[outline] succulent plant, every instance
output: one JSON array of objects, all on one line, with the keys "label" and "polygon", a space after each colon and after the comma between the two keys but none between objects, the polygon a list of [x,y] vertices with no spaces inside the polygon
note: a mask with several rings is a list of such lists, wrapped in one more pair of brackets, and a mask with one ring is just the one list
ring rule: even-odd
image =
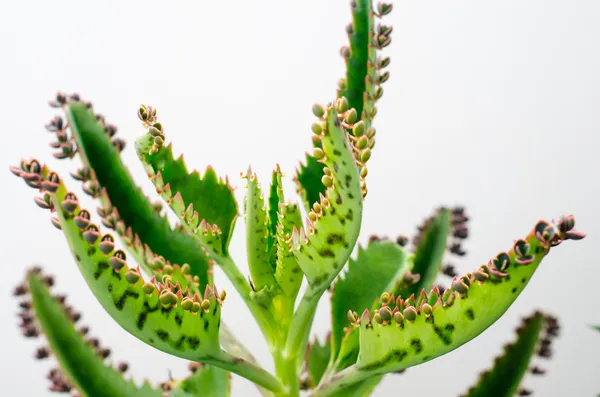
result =
[{"label": "succulent plant", "polygon": [[[247,185],[244,205],[238,205],[228,178],[220,178],[210,166],[202,173],[188,170],[182,157],[176,157],[154,107],[143,105],[136,111],[144,130],[134,147],[157,193],[180,221],[173,228],[161,209],[136,185],[120,157],[126,142],[115,135],[118,130],[78,95],[58,94],[50,105],[64,112],[45,127],[56,136],[54,158],[63,159],[79,157],[84,166],[71,175],[83,184],[83,191],[99,202],[97,213],[86,209],[58,174],[37,159],[24,159],[10,170],[38,192],[34,203],[52,213],[51,223],[64,234],[80,273],[103,308],[126,331],[156,349],[190,361],[191,374],[184,379],[138,385],[123,377],[128,364],[106,364],[110,351],[89,335],[88,327],[75,327],[81,316],[67,302],[65,296],[50,294],[54,280],[37,267],[28,271],[24,283],[14,290],[19,298],[21,327],[26,338],[44,335],[48,345],[38,348],[34,356],[41,359],[53,354],[61,367],[50,372],[51,390],[90,396],[229,396],[231,372],[255,383],[264,396],[299,396],[303,389],[312,396],[368,396],[386,374],[401,372],[445,354],[469,342],[495,323],[519,296],[546,255],[563,241],[583,239],[584,235],[574,230],[574,216],[536,223],[530,232],[487,262],[462,275],[444,261],[447,255],[465,256],[462,240],[468,237],[467,216],[463,208],[440,207],[420,227],[412,241],[402,235],[394,240],[375,236],[352,257],[358,241],[367,191],[367,164],[374,150],[376,131],[373,124],[391,61],[380,52],[390,43],[392,28],[378,22],[393,10],[389,4],[352,0],[352,23],[347,26],[349,45],[341,50],[348,70],[331,102],[311,108],[316,118],[311,127],[313,150],[295,176],[300,203],[284,197],[281,169],[275,168],[267,191],[250,168],[241,174]],[[529,395],[520,385],[526,372],[543,373],[539,367],[530,367],[534,355],[549,357],[551,340],[557,333],[559,320],[538,311],[524,320],[515,339],[465,396]],[[275,375],[263,369],[222,320],[226,294],[214,286],[213,273],[217,266],[227,276],[261,329],[275,364]],[[228,248],[239,213],[244,212],[249,278],[238,268]],[[325,294],[331,295],[331,331],[325,341],[309,343],[312,324],[319,300]],[[452,278],[447,288],[435,285],[441,273]],[[101,231],[112,228],[114,235]]]}]

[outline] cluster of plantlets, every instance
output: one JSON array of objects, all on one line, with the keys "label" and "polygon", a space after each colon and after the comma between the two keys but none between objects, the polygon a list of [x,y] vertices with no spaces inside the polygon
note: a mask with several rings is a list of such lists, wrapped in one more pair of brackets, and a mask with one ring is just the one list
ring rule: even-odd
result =
[{"label": "cluster of plantlets", "polygon": [[[101,305],[121,327],[150,346],[191,362],[192,375],[184,379],[140,386],[122,377],[127,365],[106,365],[109,352],[87,335],[87,328],[75,328],[79,317],[61,296],[51,296],[52,277],[43,276],[39,268],[32,269],[14,294],[31,297],[20,302],[22,327],[25,336],[45,335],[48,345],[35,351],[39,359],[54,355],[62,368],[51,371],[51,390],[77,393],[88,396],[229,396],[230,372],[253,381],[264,396],[298,396],[303,388],[312,396],[368,396],[386,374],[400,372],[447,353],[472,340],[500,318],[526,286],[544,257],[564,240],[578,240],[585,236],[574,230],[575,220],[570,215],[551,222],[539,221],[526,237],[516,240],[509,250],[459,277],[452,266],[444,265],[446,255],[466,255],[461,243],[468,235],[465,209],[440,207],[424,223],[410,245],[403,235],[395,241],[375,236],[351,258],[359,237],[367,188],[368,162],[373,153],[376,131],[373,124],[391,61],[380,53],[390,43],[392,28],[375,22],[391,12],[392,5],[361,0],[352,1],[352,22],[347,29],[350,45],[342,50],[348,74],[340,81],[336,99],[326,105],[313,105],[316,122],[311,126],[313,150],[295,176],[301,203],[284,198],[281,170],[277,167],[265,192],[251,169],[241,175],[247,184],[244,208],[249,279],[239,270],[228,249],[239,211],[232,187],[209,166],[204,173],[189,172],[181,156],[176,158],[155,108],[143,105],[137,111],[145,131],[134,147],[158,194],[178,218],[178,226],[171,227],[161,209],[142,193],[119,158],[126,142],[115,136],[117,129],[77,95],[58,94],[51,105],[64,111],[46,126],[55,136],[56,159],[79,157],[84,166],[71,175],[83,184],[83,191],[100,202],[96,215],[85,208],[59,175],[36,159],[23,160],[10,170],[41,194],[34,199],[37,206],[50,211],[52,224],[63,232],[80,272]],[[551,339],[558,330],[556,318],[536,312],[519,327],[518,338],[465,395],[529,395],[519,386],[535,353],[547,358]],[[213,285],[215,265],[225,273],[253,315],[269,347],[275,366],[275,375],[263,369],[221,318],[226,295]],[[331,294],[332,330],[324,343],[308,343],[317,303],[326,292]],[[448,287],[435,286],[440,273],[452,277]],[[103,227],[114,230],[115,235],[102,232]],[[299,297],[304,279],[308,285]]]}]

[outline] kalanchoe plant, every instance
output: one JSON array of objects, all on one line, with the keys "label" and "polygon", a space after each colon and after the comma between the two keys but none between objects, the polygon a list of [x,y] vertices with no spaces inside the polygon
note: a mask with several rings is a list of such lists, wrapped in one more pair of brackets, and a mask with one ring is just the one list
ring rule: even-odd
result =
[{"label": "kalanchoe plant", "polygon": [[[126,142],[115,136],[117,130],[77,95],[58,94],[50,105],[64,111],[45,127],[55,136],[56,159],[79,157],[84,166],[72,174],[86,193],[99,201],[98,212],[85,209],[62,177],[38,160],[27,159],[10,170],[40,193],[35,204],[50,211],[52,224],[63,232],[79,270],[101,305],[122,328],[152,347],[190,361],[191,375],[184,379],[138,385],[122,377],[128,365],[106,365],[110,351],[89,335],[87,327],[75,328],[80,317],[61,295],[51,295],[52,278],[33,267],[14,294],[29,297],[19,302],[22,332],[29,338],[44,334],[48,344],[35,351],[36,358],[47,358],[52,352],[61,366],[50,373],[51,390],[90,396],[228,396],[230,372],[253,381],[264,396],[298,396],[303,389],[312,396],[368,396],[386,374],[400,372],[445,354],[477,337],[504,314],[528,283],[543,258],[562,241],[585,237],[574,230],[575,219],[569,215],[552,222],[540,221],[506,251],[461,276],[445,260],[447,255],[466,255],[461,243],[468,235],[465,209],[441,207],[423,223],[412,242],[400,235],[395,241],[375,236],[351,258],[360,233],[364,202],[367,196],[367,165],[375,145],[374,119],[390,61],[380,53],[391,41],[392,28],[378,23],[393,7],[380,2],[374,9],[370,0],[352,1],[352,23],[347,27],[349,46],[342,49],[348,70],[332,103],[312,106],[316,120],[312,127],[313,150],[295,176],[301,204],[284,197],[281,169],[275,168],[268,188],[264,189],[251,169],[241,174],[247,185],[244,205],[238,205],[227,178],[222,180],[210,166],[202,173],[189,170],[167,142],[167,128],[159,121],[156,108],[144,105],[137,109],[144,131],[135,144],[136,151],[159,196],[180,220],[174,229],[157,206],[137,187],[120,157]],[[551,339],[558,330],[556,318],[537,312],[524,321],[514,342],[465,396],[529,394],[519,386],[535,353],[547,358]],[[226,310],[225,292],[214,287],[213,276],[216,266],[224,272],[246,304],[264,336],[275,364],[274,375],[262,368],[221,319],[221,310]],[[311,327],[319,299],[325,294],[331,294],[332,330],[323,342],[309,343]],[[228,248],[239,212],[244,212],[249,278],[236,265]],[[435,285],[441,273],[451,277],[448,288]],[[299,297],[304,278],[308,286]],[[533,366],[533,374],[544,372]],[[101,231],[112,228],[114,235]]]}]

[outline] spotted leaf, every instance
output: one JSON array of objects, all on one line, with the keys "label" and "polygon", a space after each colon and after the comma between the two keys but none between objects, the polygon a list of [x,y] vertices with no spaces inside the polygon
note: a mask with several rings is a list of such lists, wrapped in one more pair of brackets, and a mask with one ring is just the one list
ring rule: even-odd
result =
[{"label": "spotted leaf", "polygon": [[198,276],[202,289],[209,281],[209,270],[208,259],[191,236],[170,226],[167,219],[161,216],[134,181],[120,157],[120,148],[115,145],[113,136],[116,130],[114,126],[105,123],[104,117],[95,114],[91,105],[80,100],[77,95],[63,102],[63,106],[67,119],[67,124],[54,122],[57,136],[67,136],[69,128],[85,167],[74,175],[85,184],[95,184],[98,188],[98,195],[102,203],[101,213],[105,226],[111,226],[120,236],[131,252],[148,273],[154,274],[153,265],[157,255],[173,264],[189,264],[193,276]]},{"label": "spotted leaf", "polygon": [[181,221],[184,228],[190,232],[212,256],[219,256],[226,255],[236,219],[238,215],[237,203],[228,181],[219,179],[212,168],[208,167],[202,177],[198,171],[189,172],[182,156],[175,159],[171,145],[164,146],[165,135],[162,125],[157,121],[155,110],[149,107],[142,106],[138,114],[147,128],[147,132],[136,141],[136,150],[158,192],[171,208]]}]

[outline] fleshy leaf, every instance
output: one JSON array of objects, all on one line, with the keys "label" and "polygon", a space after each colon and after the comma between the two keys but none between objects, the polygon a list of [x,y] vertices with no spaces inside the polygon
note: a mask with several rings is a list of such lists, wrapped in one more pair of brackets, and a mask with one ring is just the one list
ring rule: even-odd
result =
[{"label": "fleshy leaf", "polygon": [[415,240],[415,257],[412,272],[420,277],[415,283],[396,291],[392,291],[396,296],[400,295],[406,299],[413,294],[418,295],[423,289],[430,290],[433,286],[437,277],[441,271],[444,254],[447,248],[451,229],[451,211],[446,208],[439,208],[435,214],[426,220],[424,224],[420,227],[420,233]]},{"label": "fleshy leaf", "polygon": [[505,346],[503,354],[494,360],[494,366],[481,374],[477,384],[461,397],[485,397],[493,395],[499,397],[512,397],[516,395],[527,395],[531,394],[528,390],[520,388],[523,379],[528,371],[534,374],[541,374],[545,371],[536,366],[531,368],[531,362],[535,354],[545,358],[551,355],[551,341],[557,335],[558,323],[555,318],[536,312],[531,316],[524,319],[521,325],[517,330],[517,339],[512,343]]},{"label": "fleshy leaf", "polygon": [[353,152],[362,153],[350,140],[345,128],[352,128],[348,123],[348,114],[352,112],[347,107],[347,102],[343,98],[338,100],[335,107],[330,104],[325,110],[317,104],[313,110],[323,123],[319,134],[314,135],[322,142],[323,148],[320,153],[321,161],[326,165],[323,182],[327,187],[325,194],[314,205],[309,214],[307,235],[304,229],[294,231],[292,235],[293,252],[301,269],[305,273],[310,284],[316,285],[327,284],[338,274],[350,255],[358,237],[362,219],[363,196],[365,187],[358,173]]},{"label": "fleshy leaf", "polygon": [[566,221],[562,219],[557,223],[539,222],[527,237],[516,241],[510,251],[500,253],[487,264],[481,266],[473,272],[459,278],[455,278],[451,287],[442,296],[435,288],[427,295],[415,301],[410,299],[397,301],[374,313],[373,318],[366,311],[360,320],[360,352],[357,367],[362,370],[377,373],[382,373],[402,370],[416,364],[429,360],[453,350],[477,336],[503,315],[527,284],[541,261],[548,253],[551,247],[568,238],[562,230]]},{"label": "fleshy leaf", "polygon": [[220,313],[224,293],[219,294],[215,288],[206,287],[203,297],[197,293],[193,295],[168,279],[165,285],[154,278],[145,282],[139,269],[127,267],[125,252],[114,247],[103,248],[101,244],[107,237],[102,235],[99,226],[81,220],[83,214],[90,214],[85,210],[81,209],[76,196],[65,188],[58,175],[35,160],[22,161],[20,169],[13,167],[11,171],[21,177],[31,186],[39,190],[44,195],[40,200],[47,204],[46,208],[58,215],[51,222],[63,232],[83,277],[101,305],[121,327],[142,341],[160,350],[175,356],[217,366],[240,375],[270,390],[280,392],[285,389],[279,380],[262,369],[239,357],[232,356],[221,349],[219,341]]},{"label": "fleshy leaf", "polygon": [[194,374],[180,381],[174,382],[170,397],[230,397],[230,386],[231,377],[228,372],[218,368],[197,363],[190,363],[190,369]]},{"label": "fleshy leaf", "polygon": [[[355,362],[358,354],[358,330],[348,326],[348,312],[361,313],[366,309],[372,309],[374,302],[374,297],[381,295],[395,280],[401,279],[404,274],[410,270],[412,264],[409,258],[409,254],[399,245],[393,242],[373,240],[365,248],[359,247],[357,258],[349,260],[348,267],[344,274],[336,282],[333,288],[331,300],[332,320],[332,360],[337,360],[343,339],[346,345],[344,349],[345,357],[340,358],[337,368],[341,369]],[[350,337],[349,333],[355,334]]]},{"label": "fleshy leaf", "polygon": [[346,62],[346,79],[340,82],[339,95],[347,98],[350,106],[355,109],[365,122],[366,129],[371,128],[372,121],[376,113],[375,106],[376,101],[382,96],[383,91],[380,85],[389,79],[389,72],[382,71],[390,64],[390,59],[378,57],[378,52],[390,44],[392,28],[384,25],[375,26],[375,16],[380,18],[388,14],[391,10],[391,5],[380,4],[379,8],[384,7],[386,11],[375,15],[372,0],[357,0],[351,2],[352,8],[352,24],[348,25],[347,30],[350,46],[342,48],[341,53]]},{"label": "fleshy leaf", "polygon": [[269,233],[268,243],[269,251],[273,254],[271,258],[273,266],[275,269],[276,253],[276,249],[272,249],[276,244],[277,227],[279,223],[279,216],[280,206],[284,204],[284,196],[282,182],[282,173],[278,164],[276,168],[273,172],[271,184],[269,192],[268,205]]},{"label": "fleshy leaf", "polygon": [[295,180],[297,188],[297,193],[302,197],[307,210],[311,210],[311,204],[320,201],[320,195],[325,194],[326,188],[322,181],[325,165],[318,161],[316,158],[309,154],[306,154],[306,164],[301,163],[296,175]]},{"label": "fleshy leaf", "polygon": [[213,168],[209,166],[202,177],[198,171],[188,172],[182,156],[175,159],[171,145],[164,146],[165,135],[162,125],[156,120],[156,110],[150,107],[142,106],[138,114],[149,131],[136,141],[136,150],[158,192],[179,218],[182,222],[183,226],[195,236],[209,253],[219,255],[227,254],[234,225],[238,215],[237,203],[232,189],[229,185],[228,180],[223,181],[218,178]]},{"label": "fleshy leaf", "polygon": [[325,338],[324,343],[320,343],[317,337],[308,347],[304,363],[305,366],[304,370],[306,377],[303,381],[305,388],[314,388],[320,381],[327,368],[331,353],[331,339],[329,335]]},{"label": "fleshy leaf", "polygon": [[[37,272],[31,271],[27,274],[26,286],[31,296],[32,312],[39,327],[46,337],[51,351],[60,363],[64,375],[55,370],[49,377],[54,383],[52,389],[58,391],[68,388],[67,380],[73,383],[77,390],[84,395],[92,397],[100,397],[108,395],[117,396],[148,397],[162,397],[162,391],[151,388],[147,385],[139,389],[132,381],[124,379],[121,371],[105,364],[104,360],[94,348],[91,342],[85,340],[81,331],[75,329],[72,318],[73,313],[68,314],[60,301],[51,295],[43,280]],[[29,317],[23,317],[30,319],[29,327],[34,327],[34,320]],[[42,358],[42,350],[38,350],[38,357]]]},{"label": "fleshy leaf", "polygon": [[285,296],[289,298],[292,304],[292,308],[301,285],[304,275],[298,264],[297,260],[292,251],[291,242],[291,238],[294,228],[300,228],[302,224],[300,209],[296,203],[286,203],[280,205],[278,216],[279,220],[276,232],[276,264],[275,277],[277,282]]},{"label": "fleshy leaf", "polygon": [[[193,275],[198,276],[203,288],[209,281],[209,272],[208,259],[198,247],[193,238],[185,233],[172,229],[167,220],[158,213],[155,207],[146,197],[134,181],[120,158],[121,145],[116,145],[112,137],[116,131],[115,127],[104,123],[104,117],[95,114],[90,104],[82,102],[76,95],[68,99],[60,94],[57,101],[63,108],[68,121],[68,126],[59,118],[50,123],[49,128],[56,133],[59,141],[73,139],[80,154],[85,167],[73,176],[84,182],[84,190],[92,190],[101,200],[103,206],[101,213],[105,225],[115,229],[146,271],[153,273],[152,264],[155,255],[161,256],[173,264],[189,264]],[[72,137],[68,136],[67,126],[70,130]]]},{"label": "fleshy leaf", "polygon": [[[390,64],[390,59],[379,57],[377,52],[387,46],[391,41],[392,28],[384,25],[375,26],[375,17],[379,18],[389,13],[392,7],[388,5],[380,5],[380,12],[374,13],[371,0],[351,1],[352,23],[348,25],[347,30],[350,46],[341,48],[341,53],[346,63],[346,77],[340,81],[338,92],[338,98],[346,97],[350,109],[355,109],[358,120],[362,120],[363,124],[359,129],[350,131],[353,136],[360,138],[364,135],[364,148],[372,149],[374,145],[375,130],[372,126],[372,122],[377,112],[375,105],[384,92],[380,85],[389,79],[389,72],[383,70]],[[313,155],[307,155],[306,164],[302,164],[297,173],[296,179],[299,192],[303,197],[308,208],[314,203],[318,202],[320,194],[325,194],[326,188],[320,181],[324,174],[323,166]],[[361,167],[361,176],[366,177],[367,172],[366,167]],[[322,148],[319,141],[313,141],[315,148]]]},{"label": "fleshy leaf", "polygon": [[360,352],[357,363],[340,372],[333,378],[321,384],[314,395],[320,397],[330,395],[343,388],[375,375],[399,371],[430,360],[452,351],[476,337],[499,319],[507,310],[527,284],[543,258],[547,255],[551,248],[568,239],[580,240],[584,235],[571,229],[575,226],[574,217],[568,216],[552,222],[539,221],[527,237],[516,241],[509,252],[501,252],[487,264],[481,266],[473,272],[454,279],[451,287],[442,295],[436,287],[428,294],[421,294],[417,300],[413,297],[406,300],[399,298],[371,314],[367,309],[356,323],[360,328]]},{"label": "fleshy leaf", "polygon": [[271,262],[269,242],[270,232],[270,223],[265,206],[264,196],[256,175],[249,169],[245,177],[247,181],[246,197],[245,199],[244,208],[246,227],[246,246],[249,270],[254,284],[257,290],[261,290],[265,287],[272,287],[276,285],[274,274],[275,269]]}]

